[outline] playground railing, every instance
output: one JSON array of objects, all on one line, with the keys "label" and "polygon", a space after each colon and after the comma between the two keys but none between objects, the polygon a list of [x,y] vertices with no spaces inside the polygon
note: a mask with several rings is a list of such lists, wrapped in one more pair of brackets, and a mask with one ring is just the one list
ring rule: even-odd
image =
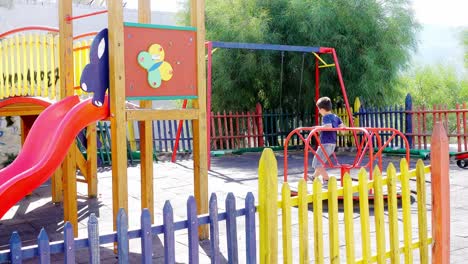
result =
[{"label": "playground railing", "polygon": [[[47,232],[43,228],[38,236],[36,245],[23,247],[21,239],[17,232],[13,233],[10,240],[10,249],[0,253],[0,263],[20,263],[28,259],[35,259],[42,263],[51,263],[52,254],[54,262],[62,258],[65,263],[77,263],[77,261],[91,263],[100,263],[100,253],[103,247],[109,247],[111,251],[115,242],[119,263],[135,263],[137,258],[141,258],[141,263],[153,263],[154,257],[153,236],[164,235],[164,263],[174,263],[182,258],[185,263],[208,263],[199,253],[198,226],[209,224],[210,228],[210,255],[206,257],[210,259],[212,263],[220,263],[222,257],[225,252],[229,263],[256,263],[257,254],[256,248],[255,216],[256,212],[253,193],[248,193],[245,198],[245,208],[236,209],[236,198],[231,192],[226,196],[224,213],[219,211],[216,194],[212,193],[209,203],[209,214],[197,216],[196,200],[191,196],[187,201],[187,220],[174,222],[173,206],[167,200],[163,209],[163,225],[151,225],[151,215],[147,209],[143,210],[140,220],[141,229],[129,230],[128,218],[123,208],[119,211],[117,221],[117,232],[99,236],[98,220],[94,214],[90,215],[88,223],[88,238],[74,239],[72,226],[68,221],[64,226],[64,240],[50,243]],[[141,255],[130,251],[129,240],[140,239]],[[176,252],[176,240],[187,245],[187,256]],[[225,234],[227,248],[220,247],[221,234]],[[226,231],[220,230],[220,223],[225,221]],[[238,233],[238,225],[245,227],[242,235]],[[243,237],[244,246],[239,243],[239,237]],[[182,234],[186,237],[186,241],[179,241]],[[242,252],[246,252],[242,257]]]},{"label": "playground railing", "polygon": [[[51,100],[56,100],[61,98],[60,92],[59,59],[59,41],[58,30],[54,28],[38,27],[27,27],[17,29],[1,34],[0,41],[0,99],[16,96],[35,96],[47,98]],[[75,37],[73,56],[74,54],[74,93],[78,95],[83,94],[79,87],[79,80],[83,69],[89,61],[89,46],[92,40],[82,38],[91,38],[93,34],[85,34]],[[47,33],[39,33],[44,30]]]}]

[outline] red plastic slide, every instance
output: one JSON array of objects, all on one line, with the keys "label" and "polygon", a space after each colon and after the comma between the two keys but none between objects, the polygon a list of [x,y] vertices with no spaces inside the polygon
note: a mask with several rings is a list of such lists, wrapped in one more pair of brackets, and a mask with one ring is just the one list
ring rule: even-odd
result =
[{"label": "red plastic slide", "polygon": [[69,149],[79,132],[88,125],[99,120],[107,118],[109,114],[109,108],[106,100],[106,104],[101,107],[97,107],[93,105],[91,99],[82,101],[76,96],[72,96],[51,105],[40,114],[32,127],[20,153],[13,163],[0,171],[0,220],[7,211],[25,196],[45,182],[61,164]]}]

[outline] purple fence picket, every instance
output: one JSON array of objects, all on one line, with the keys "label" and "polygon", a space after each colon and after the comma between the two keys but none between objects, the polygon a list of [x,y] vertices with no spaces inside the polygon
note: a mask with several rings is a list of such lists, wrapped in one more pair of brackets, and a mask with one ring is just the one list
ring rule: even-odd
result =
[{"label": "purple fence picket", "polygon": [[147,264],[153,263],[152,262],[152,258],[153,246],[151,228],[151,217],[150,212],[149,210],[145,208],[142,213],[141,216],[140,220],[141,224],[141,237],[142,259],[142,263]]},{"label": "purple fence picket", "polygon": [[209,209],[210,231],[210,241],[211,259],[211,263],[214,264],[219,264],[220,262],[219,241],[219,227],[217,199],[216,194],[212,193],[209,202]]},{"label": "purple fence picket", "polygon": [[18,264],[22,263],[22,258],[21,245],[22,245],[20,237],[17,231],[13,232],[9,242],[10,246],[11,258],[11,263],[14,264]]},{"label": "purple fence picket", "polygon": [[238,263],[238,253],[237,234],[236,211],[236,203],[234,195],[231,191],[227,196],[225,203],[226,207],[226,228],[227,238],[228,258],[228,262],[234,264]]},{"label": "purple fence picket", "polygon": [[65,252],[64,261],[67,264],[72,264],[76,263],[75,245],[73,228],[70,222],[66,222],[64,226],[64,248]]},{"label": "purple fence picket", "polygon": [[196,202],[193,196],[190,196],[187,201],[187,212],[188,234],[189,256],[189,264],[199,264],[198,245],[198,224],[197,211]]},{"label": "purple fence picket", "polygon": [[128,223],[128,218],[126,213],[124,209],[122,208],[121,208],[118,213],[117,222],[117,243],[118,259],[118,263],[121,264],[129,263],[129,250]]},{"label": "purple fence picket", "polygon": [[245,218],[246,250],[246,264],[256,264],[256,240],[255,219],[255,215],[256,211],[255,204],[255,199],[252,193],[249,192],[246,197],[245,202],[245,206],[246,214]]},{"label": "purple fence picket", "polygon": [[163,208],[163,213],[164,235],[164,242],[165,264],[170,264],[175,263],[175,235],[174,224],[173,209],[169,201],[166,201]]},{"label": "purple fence picket", "polygon": [[38,240],[38,249],[39,259],[39,263],[44,264],[50,264],[50,245],[48,236],[46,231],[43,227],[39,233]]}]

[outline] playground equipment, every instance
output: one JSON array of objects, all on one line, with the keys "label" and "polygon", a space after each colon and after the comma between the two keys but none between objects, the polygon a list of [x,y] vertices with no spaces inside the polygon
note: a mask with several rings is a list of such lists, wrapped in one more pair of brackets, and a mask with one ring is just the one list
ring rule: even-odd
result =
[{"label": "playground equipment", "polygon": [[[300,127],[291,131],[285,141],[284,150],[284,182],[288,182],[288,146],[289,142],[293,136],[297,136],[303,143],[304,149],[304,180],[308,180],[309,152],[316,156],[316,151],[311,144],[313,139],[317,144],[317,148],[322,146],[319,137],[319,132],[328,131],[334,131],[338,132],[347,131],[351,131],[360,140],[356,142],[357,152],[353,162],[350,164],[344,164],[340,163],[334,152],[331,157],[326,155],[325,161],[317,154],[317,158],[324,168],[340,168],[341,184],[343,184],[343,179],[345,174],[350,172],[351,169],[359,169],[363,167],[368,169],[371,180],[373,178],[373,168],[376,164],[382,172],[383,171],[382,156],[383,152],[389,144],[399,136],[403,140],[406,151],[405,158],[409,164],[410,159],[409,144],[404,134],[397,130],[392,128],[374,128],[350,127],[346,128],[314,127]],[[391,133],[389,137],[383,140],[381,136],[382,132]],[[307,136],[303,137],[305,133]],[[376,151],[374,147],[376,145]]]},{"label": "playground equipment", "polygon": [[468,169],[468,152],[460,152],[455,154],[455,159],[457,162],[458,167],[466,169]]},{"label": "playground equipment", "polygon": [[[128,189],[127,184],[127,155],[126,122],[140,121],[141,168],[142,208],[147,208],[153,213],[153,153],[151,121],[173,119],[192,120],[194,129],[194,190],[199,214],[208,213],[207,170],[206,98],[205,74],[204,25],[204,1],[191,1],[191,27],[177,27],[160,25],[140,24],[150,22],[150,0],[139,0],[139,23],[123,23],[123,1],[108,1],[109,86],[112,90],[108,97],[109,103],[100,101],[96,94],[92,100],[94,104],[103,108],[109,105],[109,117],[111,129],[112,146],[113,208],[115,220],[120,207],[127,210]],[[87,16],[72,17],[72,0],[59,1],[59,28],[60,88],[60,97],[72,97],[74,92],[73,41],[73,30],[71,21]],[[45,179],[60,159],[66,156],[62,167],[64,174],[65,220],[72,223],[77,234],[76,184],[73,145],[72,150],[67,156],[60,152],[58,156],[53,156],[54,160],[53,164],[42,160],[38,163],[45,168],[37,172]],[[193,99],[194,109],[158,110],[152,109],[151,100],[172,99]],[[140,100],[140,109],[126,109],[126,100]],[[73,116],[67,114],[57,123],[67,127]],[[74,136],[65,142],[73,142],[78,131],[70,130],[63,138]],[[94,87],[80,82],[81,88],[88,91],[94,91]],[[91,115],[87,117],[95,121],[101,119],[106,114],[102,112],[99,116]],[[207,237],[207,228],[201,227],[201,237]],[[9,168],[11,178],[17,171]],[[82,121],[72,127],[82,126],[86,122]],[[88,158],[95,156],[95,153],[87,153]],[[36,186],[41,180],[34,180]],[[90,104],[91,100],[87,100],[86,107]],[[24,160],[30,156],[23,154]]]}]

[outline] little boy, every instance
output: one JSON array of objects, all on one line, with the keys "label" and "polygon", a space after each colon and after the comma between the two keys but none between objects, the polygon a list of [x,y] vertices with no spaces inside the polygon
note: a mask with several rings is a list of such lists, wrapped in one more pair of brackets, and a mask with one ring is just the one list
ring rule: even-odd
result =
[{"label": "little boy", "polygon": [[[324,167],[324,164],[328,163],[327,156],[331,161],[331,156],[335,150],[337,133],[336,131],[322,131],[320,135],[320,141],[321,145],[317,150],[312,163],[312,168],[316,169],[311,179],[312,181],[315,177],[322,176],[323,181],[328,181],[329,176]],[[337,115],[332,113],[332,103],[329,97],[322,97],[317,101],[316,105],[322,117],[322,127],[331,127],[335,128],[340,127],[345,127],[342,121]],[[320,158],[320,161],[317,157],[317,154]]]}]

